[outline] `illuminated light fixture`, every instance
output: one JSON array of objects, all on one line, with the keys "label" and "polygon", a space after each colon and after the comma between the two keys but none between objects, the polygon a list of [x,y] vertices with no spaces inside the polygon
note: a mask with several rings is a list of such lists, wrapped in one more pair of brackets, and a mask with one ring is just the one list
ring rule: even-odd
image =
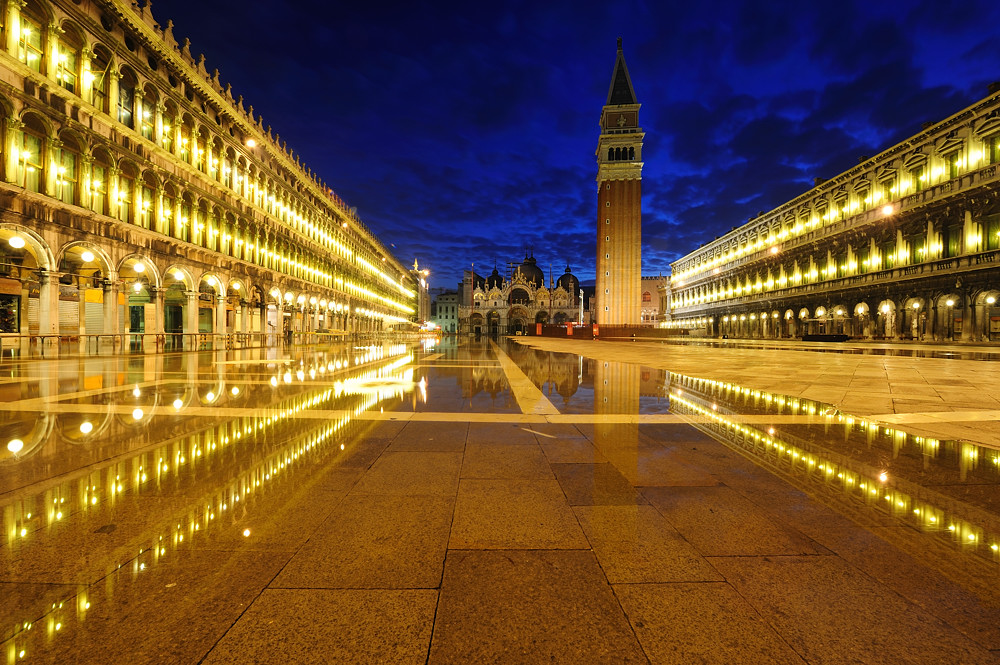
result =
[{"label": "illuminated light fixture", "polygon": [[25,245],[25,240],[21,236],[15,235],[8,240],[8,244],[12,247],[16,249],[22,249]]},{"label": "illuminated light fixture", "polygon": [[132,392],[133,396],[137,398],[141,396],[141,391],[137,385],[133,390]]},{"label": "illuminated light fixture", "polygon": [[946,301],[946,305],[949,307],[953,307],[955,303],[955,301],[951,299],[949,299]]},{"label": "illuminated light fixture", "polygon": [[913,309],[919,309],[920,305],[920,303],[914,302],[912,305]]},{"label": "illuminated light fixture", "polygon": [[22,450],[24,445],[20,439],[13,439],[7,443],[7,448],[11,453],[16,454]]},{"label": "illuminated light fixture", "polygon": [[272,376],[270,380],[270,385],[271,383],[272,387],[276,387],[278,383],[277,377]]},{"label": "illuminated light fixture", "polygon": [[178,398],[174,400],[172,404],[175,409],[176,410],[180,410],[183,406],[183,401],[179,398]]},{"label": "illuminated light fixture", "polygon": [[889,216],[893,214],[894,210],[893,206],[891,205],[887,205],[882,208],[881,212],[882,212],[883,216]]},{"label": "illuminated light fixture", "polygon": [[882,472],[879,476],[879,481],[884,483],[888,480],[888,476],[886,472]]},{"label": "illuminated light fixture", "polygon": [[215,400],[216,397],[214,393],[214,392],[209,391],[206,395],[206,400],[210,402]]},{"label": "illuminated light fixture", "polygon": [[132,411],[132,418],[137,421],[142,419],[144,415],[143,409],[137,408]]},{"label": "illuminated light fixture", "polygon": [[770,253],[773,255],[778,253],[779,252],[779,248],[777,246],[773,246],[772,248],[771,246]]},{"label": "illuminated light fixture", "polygon": [[181,281],[185,278],[183,273],[179,271],[174,271],[173,276],[176,280]]},{"label": "illuminated light fixture", "polygon": [[82,434],[89,434],[93,429],[93,424],[88,421],[84,421],[80,426],[79,429]]},{"label": "illuminated light fixture", "polygon": [[134,285],[133,290],[137,293],[141,291],[142,287],[141,283],[137,282]]},{"label": "illuminated light fixture", "polygon": [[216,284],[216,280],[214,276],[210,276],[206,279],[206,283],[210,286],[214,287]]},{"label": "illuminated light fixture", "polygon": [[243,533],[242,531],[244,537],[249,537],[251,532],[250,529],[244,529]]},{"label": "illuminated light fixture", "polygon": [[94,254],[89,251],[85,251],[81,254],[81,258],[84,263],[91,263],[94,259]]},{"label": "illuminated light fixture", "polygon": [[988,296],[986,299],[987,304],[993,304],[996,302],[996,298],[993,296]]},{"label": "illuminated light fixture", "polygon": [[137,262],[134,266],[133,270],[137,273],[141,273],[145,271],[145,267],[144,263],[141,262]]},{"label": "illuminated light fixture", "polygon": [[253,148],[256,147],[256,142],[253,138],[249,138],[246,142],[246,146],[249,148]]}]

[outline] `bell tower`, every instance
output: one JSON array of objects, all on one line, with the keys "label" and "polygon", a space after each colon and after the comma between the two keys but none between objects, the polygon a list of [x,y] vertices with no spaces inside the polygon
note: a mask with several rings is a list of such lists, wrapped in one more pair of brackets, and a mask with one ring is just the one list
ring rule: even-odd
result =
[{"label": "bell tower", "polygon": [[598,165],[597,257],[596,292],[596,320],[599,325],[639,325],[641,321],[641,185],[643,132],[638,123],[639,108],[624,58],[621,37],[617,43],[617,53],[607,101],[602,110],[600,125],[601,130],[596,153]]}]

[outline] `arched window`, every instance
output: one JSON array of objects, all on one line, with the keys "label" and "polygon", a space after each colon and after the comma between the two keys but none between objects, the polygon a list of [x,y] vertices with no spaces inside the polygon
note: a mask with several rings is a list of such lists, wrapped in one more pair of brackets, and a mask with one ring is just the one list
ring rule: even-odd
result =
[{"label": "arched window", "polygon": [[123,69],[119,81],[118,89],[117,112],[117,120],[129,128],[135,128],[134,109],[135,111],[136,87],[137,83],[135,77],[129,69]]},{"label": "arched window", "polygon": [[92,78],[92,96],[93,104],[98,110],[108,113],[108,96],[111,61],[110,51],[99,45],[94,47],[94,54],[91,61],[90,74]]},{"label": "arched window", "polygon": [[629,155],[628,159],[630,160],[634,160],[635,158],[635,148],[633,147],[629,147]]},{"label": "arched window", "polygon": [[116,202],[117,204],[117,218],[123,222],[129,223],[134,221],[133,212],[133,204],[135,192],[135,181],[136,177],[133,168],[129,165],[123,164],[118,178]]},{"label": "arched window", "polygon": [[194,146],[193,165],[200,171],[207,173],[207,152],[210,139],[210,135],[207,128],[202,128],[198,134]]},{"label": "arched window", "polygon": [[171,153],[174,153],[176,128],[175,125],[177,115],[175,106],[169,101],[165,103],[162,119],[162,129],[160,142],[163,149]]},{"label": "arched window", "polygon": [[147,172],[143,176],[140,193],[139,225],[148,229],[160,230],[156,215],[155,195],[157,187],[156,179],[152,174]]},{"label": "arched window", "polygon": [[616,146],[615,151],[615,160],[621,160],[621,148]]},{"label": "arched window", "polygon": [[155,137],[156,105],[158,100],[158,96],[155,88],[151,85],[146,85],[143,90],[143,94],[140,106],[140,130],[143,137],[152,141]]},{"label": "arched window", "polygon": [[60,137],[62,144],[54,161],[57,171],[55,196],[65,203],[78,206],[79,200],[78,180],[80,151],[74,137],[63,133]]},{"label": "arched window", "polygon": [[176,238],[180,238],[180,227],[178,223],[179,217],[176,213],[176,195],[173,186],[168,183],[164,185],[161,198],[160,205],[161,232],[172,235]]},{"label": "arched window", "polygon": [[42,12],[30,2],[22,8],[20,14],[20,33],[18,37],[18,59],[36,72],[42,73],[44,55],[43,34],[43,26],[45,22]]},{"label": "arched window", "polygon": [[613,161],[614,159],[614,149],[609,147],[608,152],[608,161]]},{"label": "arched window", "polygon": [[650,303],[652,300],[651,293],[645,290],[642,294],[642,302],[645,303]]},{"label": "arched window", "polygon": [[63,36],[59,39],[56,56],[56,79],[58,84],[69,92],[77,94],[79,87],[80,48],[83,41],[74,28],[68,24],[63,26]]},{"label": "arched window", "polygon": [[44,153],[46,129],[39,119],[33,115],[25,115],[20,149],[21,183],[28,191],[41,192],[44,181],[44,171],[45,157]]},{"label": "arched window", "polygon": [[89,187],[90,207],[95,212],[102,215],[107,214],[108,208],[108,181],[110,165],[110,159],[106,152],[102,150],[95,152],[93,159]]},{"label": "arched window", "polygon": [[180,138],[179,155],[186,163],[191,163],[192,139],[194,130],[193,121],[190,117],[185,117],[180,128]]},{"label": "arched window", "polygon": [[175,236],[184,241],[189,241],[192,236],[192,229],[195,222],[194,215],[194,208],[191,195],[185,194],[181,203],[180,210],[180,215],[175,225]]}]

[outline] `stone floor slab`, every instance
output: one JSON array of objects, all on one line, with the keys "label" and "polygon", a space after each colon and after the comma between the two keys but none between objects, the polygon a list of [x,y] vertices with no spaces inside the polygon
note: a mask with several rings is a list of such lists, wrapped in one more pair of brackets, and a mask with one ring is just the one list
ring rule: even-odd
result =
[{"label": "stone floor slab", "polygon": [[757,506],[727,486],[705,487],[642,488],[642,493],[664,517],[675,528],[705,556],[731,556],[817,554],[824,551],[809,539],[792,529],[777,523]]},{"label": "stone floor slab", "polygon": [[327,663],[359,664],[366,663],[425,664],[438,592],[429,590],[331,590],[267,589],[261,595],[211,651],[203,662],[207,665],[226,663],[280,663],[284,664]]},{"label": "stone floor slab", "polygon": [[428,663],[564,663],[568,664],[643,663],[648,662],[592,553],[583,551],[452,551],[448,556]]},{"label": "stone floor slab", "polygon": [[372,466],[351,491],[356,494],[419,495],[455,496],[462,460],[462,453],[440,452],[385,452]]},{"label": "stone floor slab", "polygon": [[489,480],[463,479],[460,484],[449,545],[449,549],[546,549],[587,549],[589,545],[557,481],[553,480]]},{"label": "stone floor slab", "polygon": [[758,665],[773,664],[788,665],[805,663],[734,589],[726,583],[683,583],[679,584],[615,584],[615,592],[641,644],[652,663],[659,665],[687,665],[691,663],[706,665]]},{"label": "stone floor slab", "polygon": [[720,581],[723,577],[650,505],[630,505],[626,506],[576,506],[574,510],[598,560],[611,584],[692,581]]},{"label": "stone floor slab", "polygon": [[858,663],[931,664],[952,663],[975,664],[996,662],[996,657],[959,632],[837,557],[723,557],[710,560],[733,586],[790,645],[809,662],[837,664]]},{"label": "stone floor slab", "polygon": [[344,500],[310,539],[289,561],[271,586],[285,588],[437,588],[440,582],[454,506],[454,497],[362,495],[351,495]]}]

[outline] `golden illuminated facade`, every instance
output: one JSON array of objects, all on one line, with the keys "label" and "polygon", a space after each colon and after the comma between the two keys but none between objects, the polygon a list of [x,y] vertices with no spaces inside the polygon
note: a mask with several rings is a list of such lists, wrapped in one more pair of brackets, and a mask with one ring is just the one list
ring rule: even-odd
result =
[{"label": "golden illuminated facade", "polygon": [[663,294],[670,311],[669,325],[712,336],[777,338],[816,334],[841,334],[864,339],[1000,340],[1000,174],[1000,92],[993,87],[988,97],[870,159],[751,221],[673,263],[670,287]]},{"label": "golden illuminated facade", "polygon": [[312,333],[355,334],[407,328],[418,315],[421,287],[419,277],[393,256],[340,198],[316,176],[232,89],[172,35],[172,23],[160,27],[146,7],[116,0],[88,3],[9,1],[3,16],[0,83],[0,332],[25,344],[28,334],[103,345],[128,340],[145,348],[196,343],[200,334],[231,335],[241,343],[275,344],[280,339],[317,339]]},{"label": "golden illuminated facade", "polygon": [[597,184],[598,188],[596,277],[596,322],[601,325],[638,325],[642,318],[641,301],[641,187],[643,131],[638,124],[639,108],[625,62],[620,38],[614,70],[606,104],[602,110],[600,125],[601,129],[596,155],[598,163]]}]

